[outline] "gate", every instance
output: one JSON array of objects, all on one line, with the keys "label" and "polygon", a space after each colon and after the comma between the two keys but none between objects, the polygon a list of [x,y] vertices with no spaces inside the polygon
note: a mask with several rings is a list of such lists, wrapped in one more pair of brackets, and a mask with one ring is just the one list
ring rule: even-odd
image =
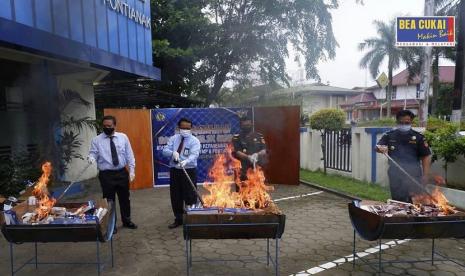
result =
[{"label": "gate", "polygon": [[352,171],[351,160],[351,129],[343,129],[338,131],[326,130],[324,136],[324,169],[328,168],[341,171],[350,172]]}]

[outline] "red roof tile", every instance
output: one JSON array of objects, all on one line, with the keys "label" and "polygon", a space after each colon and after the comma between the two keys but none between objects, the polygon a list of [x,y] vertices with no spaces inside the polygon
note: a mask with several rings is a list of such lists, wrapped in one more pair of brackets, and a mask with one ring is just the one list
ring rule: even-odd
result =
[{"label": "red roof tile", "polygon": [[[453,83],[455,78],[455,66],[440,66],[439,69],[439,75],[440,83]],[[393,76],[393,86],[404,86],[408,85],[408,70],[404,68],[404,70],[397,74]],[[409,83],[412,84],[416,84],[420,83],[420,79],[418,75],[416,75]],[[377,84],[374,86],[367,88],[370,90],[378,88]],[[432,78],[431,81],[432,83]]]}]

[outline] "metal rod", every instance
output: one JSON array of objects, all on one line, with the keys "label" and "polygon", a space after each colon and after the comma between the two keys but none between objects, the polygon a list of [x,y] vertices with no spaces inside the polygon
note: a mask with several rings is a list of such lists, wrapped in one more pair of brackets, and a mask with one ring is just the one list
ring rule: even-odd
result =
[{"label": "metal rod", "polygon": [[267,237],[267,266],[269,266],[270,255],[269,250],[269,240]]},{"label": "metal rod", "polygon": [[354,228],[353,235],[353,263],[352,261],[353,265],[353,268],[355,268],[355,263],[356,247],[356,233]]},{"label": "metal rod", "polygon": [[186,268],[187,276],[191,275],[190,274],[189,256],[189,238],[190,237],[186,236],[185,248],[186,258]]},{"label": "metal rod", "polygon": [[190,177],[185,168],[181,166],[181,168],[186,176],[188,180],[191,185],[192,189],[193,189],[202,205],[203,207],[204,205],[204,203],[200,194],[197,189],[197,188]]},{"label": "metal rod", "polygon": [[13,252],[13,243],[10,242],[10,263],[11,271],[11,275],[14,276],[15,273],[14,268]]},{"label": "metal rod", "polygon": [[386,153],[383,153],[389,160],[390,161],[402,172],[415,184],[421,188],[422,188],[422,190],[429,194],[431,193],[428,191],[427,190],[424,185],[423,185],[419,182],[412,176],[403,168],[402,168],[400,164],[398,163]]},{"label": "metal rod", "polygon": [[71,182],[64,191],[63,191],[59,197],[58,196],[56,202],[57,204],[71,187],[74,183],[78,182],[78,181],[86,170],[92,165],[89,162],[80,172],[76,177],[74,181]]},{"label": "metal rod", "polygon": [[381,239],[379,239],[379,249],[378,264],[378,270],[380,276],[382,271],[381,255]]},{"label": "metal rod", "polygon": [[111,253],[110,251],[111,257],[111,263],[113,269],[114,266],[114,254],[113,241],[113,237],[111,237],[110,242],[110,247]]},{"label": "metal rod", "polygon": [[97,239],[96,243],[97,263],[97,270],[99,276],[100,274],[100,253],[99,246],[99,242]]},{"label": "metal rod", "polygon": [[189,257],[190,267],[192,267],[192,239],[190,239],[189,242]]},{"label": "metal rod", "polygon": [[278,276],[279,274],[279,238],[276,237],[275,239],[276,241],[276,247],[275,251],[276,249],[275,256],[275,275]]},{"label": "metal rod", "polygon": [[431,261],[431,265],[434,265],[434,261],[435,247],[435,240],[433,237],[432,242],[432,254]]},{"label": "metal rod", "polygon": [[38,249],[37,242],[35,242],[35,267],[37,270],[38,266]]}]

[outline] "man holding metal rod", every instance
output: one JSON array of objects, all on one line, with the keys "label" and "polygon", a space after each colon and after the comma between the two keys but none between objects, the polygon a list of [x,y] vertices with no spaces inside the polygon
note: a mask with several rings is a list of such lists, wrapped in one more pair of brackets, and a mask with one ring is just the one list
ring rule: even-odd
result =
[{"label": "man holding metal rod", "polygon": [[[89,154],[87,159],[90,164],[97,163],[97,167],[99,171],[98,177],[102,188],[103,198],[114,201],[117,193],[119,202],[122,222],[124,228],[136,229],[138,226],[131,221],[129,182],[135,180],[135,158],[128,137],[123,133],[115,131],[116,123],[116,118],[113,116],[104,116],[102,121],[103,127],[103,132],[92,140]],[[127,165],[129,169],[129,173],[126,167]]]},{"label": "man holding metal rod", "polygon": [[411,126],[415,115],[409,110],[403,110],[396,113],[397,128],[384,134],[377,144],[376,149],[377,153],[385,154],[389,161],[389,165],[388,174],[392,199],[410,203],[413,195],[421,193],[425,191],[424,185],[427,184],[430,175],[431,159],[431,151],[423,135],[418,132],[413,130]]},{"label": "man holding metal rod", "polygon": [[163,155],[170,158],[170,193],[172,209],[175,217],[175,221],[167,227],[171,229],[175,228],[183,224],[182,219],[184,212],[184,205],[192,205],[196,203],[198,195],[196,190],[197,176],[196,167],[201,147],[199,139],[192,135],[192,123],[189,119],[181,118],[178,122],[179,133],[172,136],[168,141],[166,146],[163,150]]},{"label": "man holding metal rod", "polygon": [[[237,159],[241,162],[241,168],[240,175],[235,177],[238,177],[241,182],[247,180],[247,170],[251,168],[254,169],[256,165],[263,166],[266,161],[267,156],[266,147],[264,136],[260,133],[253,131],[253,123],[251,118],[246,115],[239,116],[240,124],[240,133],[233,136],[232,141],[233,149],[232,156]],[[239,186],[235,188],[238,190]]]}]

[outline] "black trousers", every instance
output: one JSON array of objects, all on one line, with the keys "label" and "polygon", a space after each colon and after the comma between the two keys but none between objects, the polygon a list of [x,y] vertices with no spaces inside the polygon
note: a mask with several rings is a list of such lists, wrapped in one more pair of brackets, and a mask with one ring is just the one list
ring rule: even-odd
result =
[{"label": "black trousers", "polygon": [[117,195],[119,201],[121,217],[123,224],[131,222],[130,200],[129,183],[129,172],[124,168],[116,171],[110,170],[100,171],[98,176],[101,186],[103,194],[103,198],[114,201],[115,203],[115,195]]},{"label": "black trousers", "polygon": [[[182,169],[170,168],[170,193],[172,209],[177,222],[182,222],[182,217],[184,213],[184,204],[189,205],[195,204],[197,201],[197,196],[185,174]],[[186,169],[187,172],[196,187],[197,179],[196,169],[194,168],[192,169]]]}]

